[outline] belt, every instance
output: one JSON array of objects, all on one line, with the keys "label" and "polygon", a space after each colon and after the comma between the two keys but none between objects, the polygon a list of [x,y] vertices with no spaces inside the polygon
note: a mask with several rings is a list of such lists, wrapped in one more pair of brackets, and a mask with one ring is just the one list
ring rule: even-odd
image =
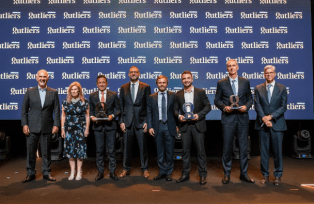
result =
[{"label": "belt", "polygon": [[161,120],[158,121],[164,124],[167,123],[167,122],[168,121],[164,122]]}]

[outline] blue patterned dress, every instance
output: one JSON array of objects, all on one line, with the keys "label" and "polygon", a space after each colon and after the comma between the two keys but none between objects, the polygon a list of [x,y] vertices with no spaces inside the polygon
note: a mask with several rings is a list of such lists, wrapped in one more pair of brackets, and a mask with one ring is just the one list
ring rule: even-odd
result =
[{"label": "blue patterned dress", "polygon": [[62,102],[66,116],[64,126],[66,137],[65,135],[64,146],[64,157],[71,158],[76,158],[83,159],[87,158],[87,153],[86,155],[87,148],[84,133],[86,126],[85,114],[87,109],[88,109],[88,101],[86,98],[84,104],[80,99],[77,103],[72,102],[68,103],[66,99]]}]

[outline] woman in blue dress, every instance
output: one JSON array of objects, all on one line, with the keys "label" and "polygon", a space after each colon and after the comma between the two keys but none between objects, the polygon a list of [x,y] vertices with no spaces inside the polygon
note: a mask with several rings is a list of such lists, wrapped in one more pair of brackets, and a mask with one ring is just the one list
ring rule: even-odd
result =
[{"label": "woman in blue dress", "polygon": [[[89,124],[90,124],[88,100],[83,97],[82,88],[79,82],[74,82],[69,85],[67,97],[62,103],[61,131],[61,135],[64,140],[64,157],[69,158],[69,162],[71,169],[71,173],[68,180],[73,180],[74,178],[77,180],[81,180],[82,176],[82,169],[83,159],[87,159],[86,149],[87,151],[85,138],[89,135]],[[77,173],[76,178],[75,173],[76,160],[77,162]]]}]

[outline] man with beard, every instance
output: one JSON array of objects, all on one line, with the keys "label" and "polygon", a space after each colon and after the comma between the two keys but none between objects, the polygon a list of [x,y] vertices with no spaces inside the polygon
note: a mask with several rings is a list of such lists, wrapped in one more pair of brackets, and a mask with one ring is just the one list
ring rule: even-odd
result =
[{"label": "man with beard", "polygon": [[[199,164],[200,185],[206,185],[207,169],[207,164],[205,148],[204,143],[204,133],[206,130],[206,123],[205,118],[207,114],[211,111],[211,105],[205,92],[203,89],[198,89],[192,85],[193,79],[192,73],[189,71],[184,71],[181,76],[181,80],[184,87],[184,89],[177,92],[175,96],[175,103],[174,105],[175,115],[179,120],[179,128],[181,132],[181,140],[183,152],[182,161],[183,168],[182,172],[182,176],[175,182],[179,183],[188,180],[191,168],[190,159],[190,153],[192,138],[195,144],[197,152],[197,156]],[[191,109],[193,116],[190,120],[186,119],[184,115],[186,110],[183,109],[183,105],[188,103],[192,106],[194,106],[194,110]]]}]

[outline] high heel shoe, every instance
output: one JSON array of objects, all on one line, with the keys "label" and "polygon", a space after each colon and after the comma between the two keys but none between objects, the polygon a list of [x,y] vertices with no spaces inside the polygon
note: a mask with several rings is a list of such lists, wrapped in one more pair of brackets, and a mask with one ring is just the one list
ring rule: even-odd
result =
[{"label": "high heel shoe", "polygon": [[76,180],[81,180],[82,178],[82,171],[79,171],[76,176]]},{"label": "high heel shoe", "polygon": [[75,171],[71,172],[70,177],[69,175],[68,180],[73,180],[75,176]]}]

